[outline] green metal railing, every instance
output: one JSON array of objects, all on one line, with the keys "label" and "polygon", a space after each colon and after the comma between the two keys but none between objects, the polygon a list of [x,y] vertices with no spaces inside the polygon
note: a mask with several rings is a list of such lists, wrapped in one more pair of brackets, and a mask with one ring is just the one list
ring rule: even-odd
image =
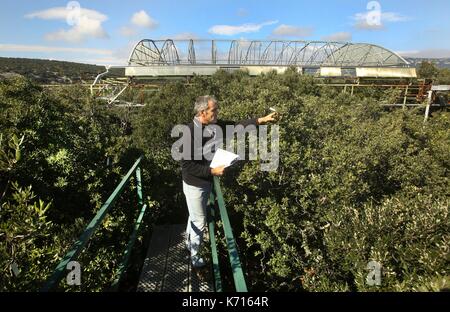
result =
[{"label": "green metal railing", "polygon": [[136,173],[136,178],[138,201],[139,208],[141,209],[123,256],[123,258],[117,270],[117,276],[112,284],[112,290],[118,290],[119,283],[127,268],[131,253],[133,247],[147,207],[148,206],[143,204],[143,197],[141,181],[141,173],[139,165],[143,157],[140,157],[128,172],[123,178],[120,183],[102,206],[96,215],[87,226],[85,230],[69,251],[57,266],[53,273],[46,282],[41,291],[46,292],[52,290],[59,282],[65,274],[67,265],[70,262],[76,260],[95,231],[101,223],[115,203],[117,199],[122,193],[134,173]]},{"label": "green metal railing", "polygon": [[[55,270],[40,291],[46,292],[54,289],[65,275],[67,266],[71,261],[75,261],[81,253],[94,233],[106,216],[124,190],[134,173],[136,173],[136,177],[138,204],[140,211],[124,253],[122,260],[117,269],[116,273],[116,277],[112,283],[111,290],[117,291],[119,286],[120,281],[126,271],[133,247],[137,237],[147,206],[143,202],[140,165],[142,158],[141,156],[122,179],[120,183],[102,206],[98,212],[90,222],[83,233],[66,254],[57,266]],[[247,292],[247,288],[239,256],[236,242],[234,238],[220,185],[219,179],[214,177],[213,191],[211,193],[208,208],[209,218],[208,222],[215,287],[218,292],[222,292],[222,284],[219,265],[219,260],[215,232],[215,223],[220,215],[224,232],[235,288],[239,292]]]},{"label": "green metal railing", "polygon": [[[222,292],[222,281],[221,281],[219,264],[215,234],[215,222],[219,212],[221,218],[231,267],[235,288],[237,292],[247,292],[247,288],[240,260],[236,242],[233,235],[231,226],[220,186],[220,182],[218,177],[214,177],[213,193],[211,192],[209,203],[209,219],[208,224],[211,249],[215,288],[217,292]],[[215,205],[216,199],[217,201],[217,205]]]}]

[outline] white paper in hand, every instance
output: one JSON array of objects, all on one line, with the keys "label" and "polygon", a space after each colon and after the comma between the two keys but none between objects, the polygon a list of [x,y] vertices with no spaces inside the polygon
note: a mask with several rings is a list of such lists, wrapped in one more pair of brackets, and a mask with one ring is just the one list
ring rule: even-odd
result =
[{"label": "white paper in hand", "polygon": [[216,168],[222,166],[228,167],[229,166],[235,161],[239,159],[239,155],[233,153],[219,148],[214,155],[210,165],[210,168]]}]

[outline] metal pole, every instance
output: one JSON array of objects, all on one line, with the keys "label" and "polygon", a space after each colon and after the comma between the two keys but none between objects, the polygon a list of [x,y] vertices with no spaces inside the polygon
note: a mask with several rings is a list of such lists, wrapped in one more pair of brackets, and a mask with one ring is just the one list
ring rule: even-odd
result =
[{"label": "metal pole", "polygon": [[141,179],[141,172],[140,167],[137,167],[136,171],[136,175],[137,191],[138,199],[139,209],[141,209],[143,205],[143,197]]},{"label": "metal pole", "polygon": [[228,215],[222,193],[220,187],[220,183],[218,177],[214,176],[214,190],[215,188],[220,213],[223,225],[223,228],[226,240],[229,257],[230,262],[235,286],[237,292],[247,292],[247,288],[244,275],[241,264],[237,248],[236,242],[233,235]]},{"label": "metal pole", "polygon": [[432,99],[432,91],[430,91],[432,90],[428,91],[428,95],[427,104],[425,112],[424,122],[426,122],[428,118],[430,107]]},{"label": "metal pole", "polygon": [[216,64],[215,46],[215,42],[216,41],[212,40],[211,50],[212,64]]},{"label": "metal pole", "polygon": [[212,190],[210,197],[207,210],[208,216],[208,224],[210,241],[212,260],[214,277],[215,287],[216,292],[222,292],[222,284],[221,280],[219,262],[217,249],[217,245],[215,235],[215,218],[216,216],[214,204],[215,200],[215,196]]},{"label": "metal pole", "polygon": [[403,103],[404,107],[402,108],[405,108],[406,101],[407,99],[407,95],[409,87],[409,85],[407,85],[405,91],[404,95],[404,99]]}]

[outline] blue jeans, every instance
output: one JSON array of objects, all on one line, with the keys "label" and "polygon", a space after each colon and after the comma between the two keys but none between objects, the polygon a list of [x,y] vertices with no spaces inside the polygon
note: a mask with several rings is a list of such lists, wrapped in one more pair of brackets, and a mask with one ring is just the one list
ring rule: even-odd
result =
[{"label": "blue jeans", "polygon": [[206,213],[207,204],[211,189],[211,185],[208,187],[198,187],[187,184],[183,180],[183,191],[185,195],[189,212],[189,216],[186,229],[186,244],[191,254],[191,259],[194,266],[199,259],[198,253],[203,241],[203,236],[207,223],[207,211]]}]

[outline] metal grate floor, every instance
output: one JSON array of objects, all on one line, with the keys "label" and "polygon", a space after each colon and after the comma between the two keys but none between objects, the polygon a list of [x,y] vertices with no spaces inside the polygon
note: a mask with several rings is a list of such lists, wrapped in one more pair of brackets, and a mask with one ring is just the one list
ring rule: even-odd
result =
[{"label": "metal grate floor", "polygon": [[212,277],[212,273],[207,274],[207,279],[200,279],[192,268],[190,262],[189,253],[185,245],[185,225],[167,225],[155,227],[144,263],[137,289],[140,292],[209,292],[214,291]]}]

